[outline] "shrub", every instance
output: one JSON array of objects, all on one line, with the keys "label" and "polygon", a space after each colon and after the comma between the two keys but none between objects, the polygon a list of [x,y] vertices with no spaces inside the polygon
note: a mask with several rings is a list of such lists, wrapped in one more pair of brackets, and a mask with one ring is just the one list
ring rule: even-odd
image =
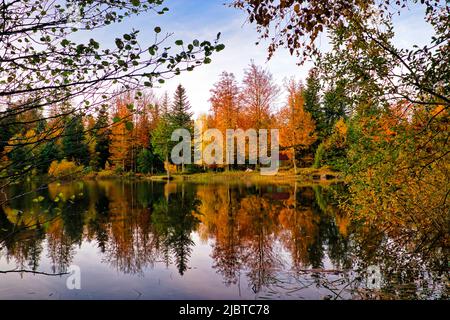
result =
[{"label": "shrub", "polygon": [[171,173],[176,173],[177,171],[177,166],[165,161],[164,164],[164,166],[165,170],[170,172]]},{"label": "shrub", "polygon": [[122,175],[125,171],[123,167],[117,167],[112,171],[114,171],[116,175]]},{"label": "shrub", "polygon": [[51,164],[48,171],[48,175],[59,179],[69,179],[83,172],[84,168],[83,166],[79,166],[75,163],[64,159],[63,160],[59,162],[55,160]]},{"label": "shrub", "polygon": [[202,169],[204,168],[203,167],[195,164],[187,164],[185,167],[185,169],[186,173],[191,174],[198,173],[202,173],[206,171]]},{"label": "shrub", "polygon": [[112,178],[117,177],[117,174],[112,170],[101,170],[103,171],[99,171],[97,175],[97,178],[101,179],[104,178]]}]

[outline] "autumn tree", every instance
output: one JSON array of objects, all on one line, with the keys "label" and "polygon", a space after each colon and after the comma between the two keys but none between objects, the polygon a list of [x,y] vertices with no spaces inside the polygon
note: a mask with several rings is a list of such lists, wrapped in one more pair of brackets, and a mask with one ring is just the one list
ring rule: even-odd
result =
[{"label": "autumn tree", "polygon": [[279,120],[281,141],[280,142],[281,147],[287,149],[292,158],[295,174],[297,174],[297,163],[296,156],[299,150],[306,150],[316,141],[317,137],[315,130],[315,123],[310,113],[306,112],[304,105],[305,105],[303,87],[301,83],[292,79],[287,83],[288,97],[287,105],[280,110],[278,116]]},{"label": "autumn tree", "polygon": [[136,118],[135,132],[136,142],[138,149],[143,149],[147,148],[150,144],[150,119],[149,115],[150,111],[150,105],[142,106],[142,110],[138,114]]},{"label": "autumn tree", "polygon": [[[220,77],[220,80],[216,83],[211,91],[210,103],[211,103],[210,111],[212,112],[212,116],[213,122],[212,126],[222,132],[225,137],[227,129],[235,129],[238,127],[240,106],[240,90],[233,73],[223,72]],[[227,168],[229,169],[229,163]]]},{"label": "autumn tree", "polygon": [[275,101],[280,91],[278,87],[274,82],[270,72],[256,65],[252,62],[245,71],[241,95],[243,107],[246,114],[246,118],[245,127],[254,129],[258,131],[260,129],[267,129],[270,127],[270,123]]},{"label": "autumn tree", "polygon": [[[250,128],[255,129],[259,137],[259,129],[269,129],[271,126],[272,118],[274,107],[274,103],[279,93],[279,88],[274,82],[270,72],[256,65],[255,65],[253,61],[245,71],[243,82],[243,87],[241,93],[242,106],[245,117],[242,121],[242,126],[246,129]],[[259,165],[259,159],[257,165]]]},{"label": "autumn tree", "polygon": [[213,89],[211,89],[211,98],[210,96],[211,109],[216,128],[224,132],[227,129],[232,129],[236,128],[238,120],[240,89],[233,73],[222,72],[219,81],[215,84]]},{"label": "autumn tree", "polygon": [[131,167],[131,151],[133,140],[132,133],[133,129],[132,114],[131,110],[134,106],[130,103],[129,96],[123,96],[116,101],[113,121],[114,123],[111,128],[111,132],[110,136],[111,142],[109,149],[110,159],[114,168],[125,171]]}]

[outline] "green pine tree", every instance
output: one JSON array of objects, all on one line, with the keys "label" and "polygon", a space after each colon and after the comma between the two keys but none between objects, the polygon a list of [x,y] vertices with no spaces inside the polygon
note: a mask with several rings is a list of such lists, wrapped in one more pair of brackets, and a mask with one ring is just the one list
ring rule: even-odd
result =
[{"label": "green pine tree", "polygon": [[88,147],[85,140],[83,121],[82,116],[77,114],[69,118],[66,122],[62,144],[63,154],[66,159],[81,164],[87,165],[89,162],[89,154]]},{"label": "green pine tree", "polygon": [[314,120],[316,124],[316,131],[318,134],[318,141],[321,141],[325,139],[326,135],[324,131],[325,126],[324,121],[324,116],[321,105],[320,100],[320,95],[321,87],[317,69],[311,69],[306,80],[306,85],[303,91],[304,101],[305,101],[304,105],[305,111],[309,112]]},{"label": "green pine tree", "polygon": [[111,143],[110,136],[111,131],[109,128],[109,117],[106,105],[102,107],[99,111],[96,121],[94,129],[94,133],[96,141],[95,144],[95,154],[94,165],[96,170],[104,169],[107,161],[110,156],[109,148]]},{"label": "green pine tree", "polygon": [[193,113],[189,111],[191,107],[187,97],[185,88],[180,84],[175,91],[174,100],[171,107],[170,112],[170,117],[173,128],[185,128],[191,131],[192,127],[192,120],[191,120]]},{"label": "green pine tree", "polygon": [[324,93],[323,106],[323,114],[322,129],[325,135],[327,136],[331,135],[334,127],[337,121],[341,118],[346,118],[346,111],[349,105],[349,99],[346,97],[345,86],[344,82],[338,81],[334,86]]}]

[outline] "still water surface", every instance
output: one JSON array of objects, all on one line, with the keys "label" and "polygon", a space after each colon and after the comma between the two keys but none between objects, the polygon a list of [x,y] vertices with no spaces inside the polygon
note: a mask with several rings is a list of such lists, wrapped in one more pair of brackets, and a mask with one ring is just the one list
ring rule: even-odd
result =
[{"label": "still water surface", "polygon": [[[343,186],[303,187],[297,184],[276,185],[232,184],[212,184],[141,182],[107,180],[49,184],[37,192],[30,192],[11,201],[0,209],[0,299],[320,299],[423,298],[428,299],[448,297],[448,271],[424,269],[395,272],[390,266],[398,261],[397,253],[387,252],[380,263],[380,248],[385,239],[374,246],[370,233],[361,231],[334,205],[333,196]],[[69,290],[66,285],[68,277],[65,273],[71,265],[79,266],[81,271],[81,290]],[[9,198],[37,187],[32,185],[15,185],[7,191]],[[367,274],[368,268],[376,273]]]}]

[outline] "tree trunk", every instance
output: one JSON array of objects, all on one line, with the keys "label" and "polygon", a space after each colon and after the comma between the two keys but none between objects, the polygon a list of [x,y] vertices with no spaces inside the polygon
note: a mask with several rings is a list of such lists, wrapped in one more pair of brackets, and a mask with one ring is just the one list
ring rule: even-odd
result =
[{"label": "tree trunk", "polygon": [[297,169],[296,160],[295,147],[293,147],[292,150],[293,157],[293,161],[294,171],[295,175],[297,175]]},{"label": "tree trunk", "polygon": [[167,169],[166,167],[167,175],[167,180],[170,181],[170,170],[169,165],[168,154],[166,154],[166,161]]}]

